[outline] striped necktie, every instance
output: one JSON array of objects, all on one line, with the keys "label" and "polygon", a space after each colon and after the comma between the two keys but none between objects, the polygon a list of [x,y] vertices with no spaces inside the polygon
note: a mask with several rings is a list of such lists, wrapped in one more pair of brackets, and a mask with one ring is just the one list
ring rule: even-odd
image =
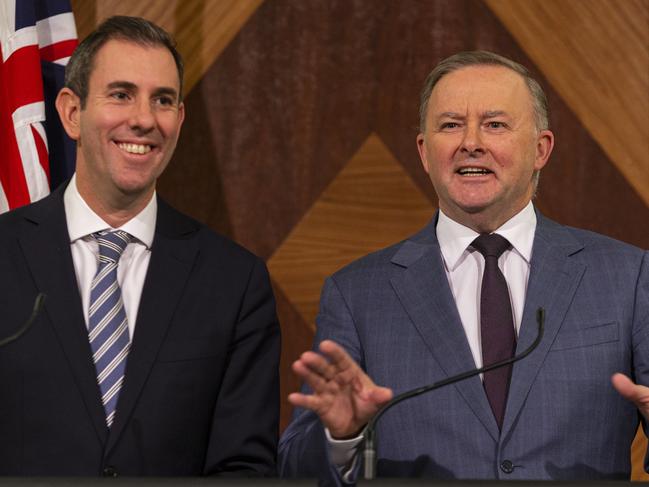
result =
[{"label": "striped necktie", "polygon": [[91,286],[89,314],[89,338],[106,416],[107,425],[110,429],[115,417],[115,412],[120,390],[123,384],[127,357],[130,346],[127,319],[117,278],[118,263],[122,253],[131,239],[128,233],[119,230],[110,232],[100,232],[93,235],[99,245],[99,265]]}]

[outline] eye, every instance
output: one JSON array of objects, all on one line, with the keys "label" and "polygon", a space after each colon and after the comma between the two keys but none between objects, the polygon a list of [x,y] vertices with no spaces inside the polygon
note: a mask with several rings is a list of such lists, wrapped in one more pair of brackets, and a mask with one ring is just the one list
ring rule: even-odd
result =
[{"label": "eye", "polygon": [[109,96],[117,100],[124,101],[129,100],[130,96],[127,92],[121,91],[117,91],[116,92],[112,92]]},{"label": "eye", "polygon": [[163,96],[159,96],[155,99],[155,103],[159,105],[167,107],[172,106],[174,106],[176,102],[174,98],[170,96],[166,95],[161,95]]},{"label": "eye", "polygon": [[455,122],[445,122],[441,124],[440,129],[443,130],[455,129],[459,127],[460,126],[459,123]]},{"label": "eye", "polygon": [[491,121],[486,123],[487,127],[493,129],[502,129],[507,127],[507,126],[504,122],[498,121]]}]

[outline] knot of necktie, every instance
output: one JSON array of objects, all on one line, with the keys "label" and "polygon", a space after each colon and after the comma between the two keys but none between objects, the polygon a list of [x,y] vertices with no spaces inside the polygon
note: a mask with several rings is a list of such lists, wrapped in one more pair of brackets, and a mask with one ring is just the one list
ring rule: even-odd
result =
[{"label": "knot of necktie", "polygon": [[481,234],[470,244],[486,258],[487,256],[499,258],[503,252],[511,247],[510,241],[498,234],[493,233],[491,234]]},{"label": "knot of necktie", "polygon": [[105,262],[109,261],[113,263],[118,262],[124,250],[132,238],[130,234],[122,230],[118,230],[114,231],[104,231],[93,234],[94,237],[99,245],[100,262]]}]

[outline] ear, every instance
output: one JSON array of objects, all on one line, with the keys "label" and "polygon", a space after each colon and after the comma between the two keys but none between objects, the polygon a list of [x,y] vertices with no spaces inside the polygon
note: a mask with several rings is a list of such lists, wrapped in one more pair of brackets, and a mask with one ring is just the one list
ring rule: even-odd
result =
[{"label": "ear", "polygon": [[184,102],[179,103],[178,116],[179,117],[178,124],[178,129],[180,132],[180,128],[181,128],[184,121],[185,115],[185,107]]},{"label": "ear", "polygon": [[61,89],[56,98],[55,105],[63,126],[68,136],[74,140],[78,140],[80,135],[80,125],[79,120],[81,109],[80,99],[73,91],[66,87]]},{"label": "ear", "polygon": [[426,173],[429,173],[429,164],[427,160],[425,138],[424,134],[420,132],[417,136],[416,140],[417,142],[417,147],[422,165]]},{"label": "ear", "polygon": [[549,130],[541,130],[538,136],[536,147],[536,156],[535,160],[534,169],[538,171],[543,168],[546,164],[549,158],[554,146],[554,137],[553,133]]}]

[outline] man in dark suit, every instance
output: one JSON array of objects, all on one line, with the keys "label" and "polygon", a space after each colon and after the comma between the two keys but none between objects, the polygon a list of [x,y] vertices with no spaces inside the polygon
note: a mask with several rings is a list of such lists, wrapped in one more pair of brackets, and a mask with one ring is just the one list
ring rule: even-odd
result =
[{"label": "man in dark suit", "polygon": [[515,364],[471,378],[401,404],[381,418],[377,432],[378,476],[429,476],[439,478],[506,479],[570,479],[629,478],[630,448],[638,423],[637,405],[646,420],[649,415],[649,388],[634,383],[649,385],[649,257],[648,252],[594,233],[562,226],[543,217],[531,204],[539,176],[553,149],[554,136],[548,128],[547,105],[542,89],[523,66],[490,52],[460,53],[441,62],[429,75],[422,94],[420,132],[417,141],[422,163],[439,196],[439,210],[429,225],[405,241],[360,259],[327,279],[322,294],[314,352],[305,352],[292,366],[309,387],[288,397],[297,408],[293,420],[280,441],[280,473],[286,476],[319,476],[323,483],[353,482],[362,462],[355,454],[362,443],[362,429],[392,396],[481,366],[496,363],[528,348],[537,336],[537,308],[545,308],[545,332],[537,348]]},{"label": "man in dark suit", "polygon": [[140,18],[112,17],[81,43],[68,63],[65,86],[57,98],[57,108],[66,131],[77,143],[76,174],[69,183],[41,201],[0,216],[0,336],[7,336],[26,319],[38,292],[47,296],[43,311],[26,334],[0,350],[0,475],[271,475],[275,472],[278,425],[278,369],[280,338],[272,292],[264,263],[244,249],[170,207],[155,194],[156,181],[172,157],[184,116],[182,97],[183,63],[168,33]]}]

